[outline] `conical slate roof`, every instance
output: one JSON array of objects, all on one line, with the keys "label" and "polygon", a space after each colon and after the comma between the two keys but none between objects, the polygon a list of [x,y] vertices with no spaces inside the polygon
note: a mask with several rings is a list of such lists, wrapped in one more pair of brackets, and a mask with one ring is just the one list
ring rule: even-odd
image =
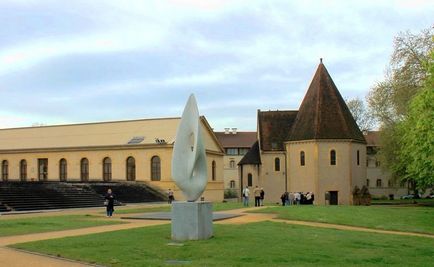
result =
[{"label": "conical slate roof", "polygon": [[366,143],[363,135],[356,123],[350,111],[335,85],[327,70],[321,60],[316,72],[302,103],[300,107],[289,137],[289,141],[320,139],[351,139],[355,141]]}]

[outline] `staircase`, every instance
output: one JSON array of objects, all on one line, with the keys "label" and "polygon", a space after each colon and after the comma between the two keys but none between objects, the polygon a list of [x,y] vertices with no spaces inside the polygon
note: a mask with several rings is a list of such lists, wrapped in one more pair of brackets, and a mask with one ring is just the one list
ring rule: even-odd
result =
[{"label": "staircase", "polygon": [[60,209],[84,207],[94,207],[103,206],[104,199],[102,196],[91,190],[87,190],[67,183],[53,182],[9,182],[0,184],[0,202],[9,207],[14,211],[42,210],[53,209]]},{"label": "staircase", "polygon": [[108,188],[111,188],[116,197],[115,205],[121,205],[125,203],[152,202],[165,200],[165,195],[145,184],[137,182],[126,183],[110,182],[89,182],[85,183],[79,182],[13,182],[0,182],[0,212],[17,211],[42,210],[93,207],[102,207],[104,202],[104,196]]},{"label": "staircase", "polygon": [[0,204],[0,212],[7,212],[12,210],[10,209],[1,203]]},{"label": "staircase", "polygon": [[111,188],[117,200],[123,203],[139,203],[146,202],[167,201],[165,194],[149,186],[144,183],[138,182],[109,182],[107,183],[88,183],[83,185],[90,188],[99,194],[104,195],[107,191],[108,188]]}]

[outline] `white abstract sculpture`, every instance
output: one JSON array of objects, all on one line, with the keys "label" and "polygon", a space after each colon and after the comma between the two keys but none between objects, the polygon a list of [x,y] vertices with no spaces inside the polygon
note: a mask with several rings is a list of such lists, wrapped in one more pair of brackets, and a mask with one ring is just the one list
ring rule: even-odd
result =
[{"label": "white abstract sculpture", "polygon": [[206,156],[201,127],[198,108],[195,97],[191,94],[185,107],[182,115],[180,124],[178,127],[173,151],[172,164],[172,177],[178,187],[181,189],[187,200],[192,202],[197,200],[204,191],[207,184],[207,171]]}]

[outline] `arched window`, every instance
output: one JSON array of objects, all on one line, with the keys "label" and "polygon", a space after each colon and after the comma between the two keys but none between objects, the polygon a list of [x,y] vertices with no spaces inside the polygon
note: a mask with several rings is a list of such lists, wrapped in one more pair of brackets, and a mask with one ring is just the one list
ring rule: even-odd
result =
[{"label": "arched window", "polygon": [[20,162],[20,180],[22,181],[26,181],[27,177],[27,164],[26,160],[22,159]]},{"label": "arched window", "polygon": [[67,163],[66,159],[62,158],[59,162],[59,177],[60,181],[66,181],[67,179]]},{"label": "arched window", "polygon": [[111,181],[112,177],[112,163],[110,158],[109,157],[105,157],[103,160],[103,181]]},{"label": "arched window", "polygon": [[132,157],[128,157],[126,163],[126,177],[127,181],[134,181],[136,178],[136,172],[135,159]]},{"label": "arched window", "polygon": [[212,177],[211,177],[214,182],[216,179],[216,163],[213,159],[212,164]]},{"label": "arched window", "polygon": [[232,180],[230,182],[230,188],[233,188],[231,189],[235,188],[235,182],[236,181]]},{"label": "arched window", "polygon": [[160,181],[161,179],[161,161],[159,156],[153,156],[151,159],[151,180],[154,181]]},{"label": "arched window", "polygon": [[89,179],[89,162],[87,158],[82,158],[80,164],[80,175],[81,181],[88,181]]},{"label": "arched window", "polygon": [[252,174],[250,173],[248,173],[247,180],[247,182],[248,186],[252,186],[253,184]]},{"label": "arched window", "polygon": [[366,186],[369,187],[370,185],[370,180],[368,178],[366,181]]},{"label": "arched window", "polygon": [[330,165],[336,165],[336,152],[335,150],[331,150],[330,153]]},{"label": "arched window", "polygon": [[8,179],[8,162],[7,160],[3,160],[2,163],[2,179],[3,181],[7,181]]},{"label": "arched window", "polygon": [[300,164],[301,166],[305,166],[305,153],[306,152],[302,151],[300,153]]},{"label": "arched window", "polygon": [[274,161],[275,172],[276,171],[280,171],[280,158],[276,157]]},{"label": "arched window", "polygon": [[357,165],[360,165],[360,153],[358,149],[357,152]]},{"label": "arched window", "polygon": [[381,179],[377,179],[376,182],[376,186],[378,187],[382,187],[382,180]]},{"label": "arched window", "polygon": [[230,160],[230,168],[235,168],[235,161],[234,160]]}]

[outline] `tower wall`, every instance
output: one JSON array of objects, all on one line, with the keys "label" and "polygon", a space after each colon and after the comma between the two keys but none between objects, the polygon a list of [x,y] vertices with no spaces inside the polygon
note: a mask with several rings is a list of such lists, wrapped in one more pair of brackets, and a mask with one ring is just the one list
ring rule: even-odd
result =
[{"label": "tower wall", "polygon": [[[317,175],[317,147],[316,142],[308,141],[306,142],[292,142],[286,144],[288,153],[287,161],[288,171],[288,192],[312,192],[316,193],[315,182],[315,178]],[[305,165],[301,167],[300,160],[300,152],[304,150],[305,156]]]},{"label": "tower wall", "polygon": [[[362,187],[363,183],[366,179],[366,145],[345,140],[322,140],[320,141],[291,142],[287,143],[288,158],[287,160],[288,168],[289,186],[288,191],[293,192],[313,192],[315,196],[315,204],[322,205],[326,205],[330,203],[326,198],[326,193],[330,191],[338,191],[338,204],[343,205],[353,204],[352,191],[355,185]],[[333,149],[336,153],[336,165],[331,165],[331,152]],[[300,156],[301,151],[305,151],[305,165],[301,167]],[[357,164],[357,150],[359,150],[359,164]]]},{"label": "tower wall", "polygon": [[[262,163],[260,173],[260,177],[258,186],[264,188],[265,194],[265,201],[275,203],[280,202],[280,196],[286,191],[285,184],[285,154],[283,151],[273,152],[266,152],[261,153],[261,159]],[[278,157],[280,161],[280,169],[276,171],[275,160]]]},{"label": "tower wall", "polygon": [[[351,175],[351,142],[329,141],[320,141],[318,144],[318,175],[317,179],[318,187],[318,193],[315,199],[317,204],[323,205],[328,203],[325,197],[326,192],[333,191],[338,191],[338,204],[352,204],[351,189],[352,178]],[[330,154],[333,149],[336,153],[336,165],[330,165]]]}]

